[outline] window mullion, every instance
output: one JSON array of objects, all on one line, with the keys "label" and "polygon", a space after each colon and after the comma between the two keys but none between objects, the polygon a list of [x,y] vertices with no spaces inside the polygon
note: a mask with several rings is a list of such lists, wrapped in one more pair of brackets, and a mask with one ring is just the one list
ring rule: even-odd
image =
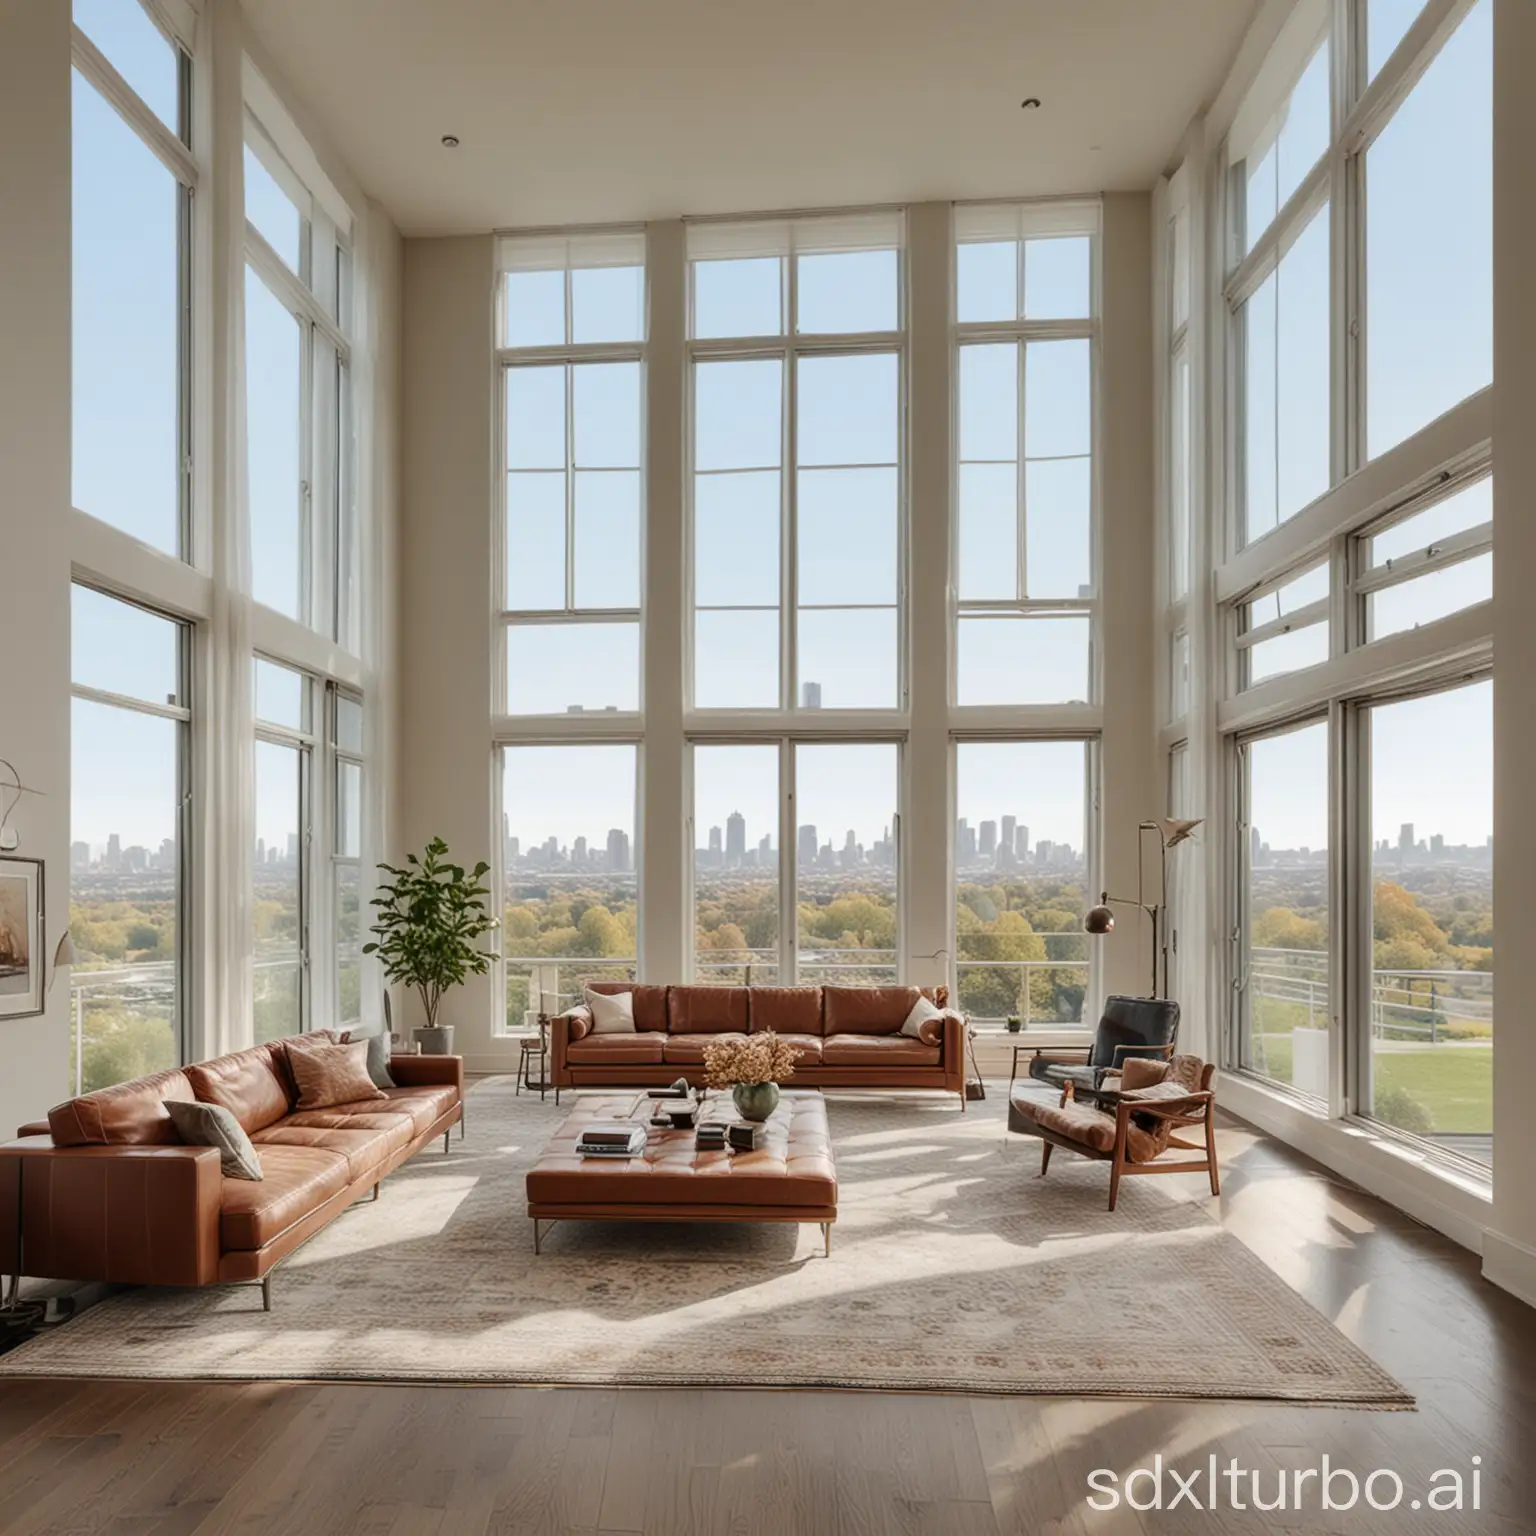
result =
[{"label": "window mullion", "polygon": [[[563,368],[565,415],[565,559],[564,605],[568,613],[575,610],[575,543],[576,535],[575,516],[575,442],[574,365],[567,360]],[[568,270],[566,274],[568,313],[570,274]]]},{"label": "window mullion", "polygon": [[[1028,529],[1026,441],[1027,423],[1027,362],[1028,342],[1016,341],[1016,452],[1015,465],[1016,487],[1016,593],[1019,601],[1027,601],[1029,594],[1027,556],[1027,533]],[[1022,313],[1022,278],[1023,261],[1021,240],[1020,271],[1020,300]]]}]

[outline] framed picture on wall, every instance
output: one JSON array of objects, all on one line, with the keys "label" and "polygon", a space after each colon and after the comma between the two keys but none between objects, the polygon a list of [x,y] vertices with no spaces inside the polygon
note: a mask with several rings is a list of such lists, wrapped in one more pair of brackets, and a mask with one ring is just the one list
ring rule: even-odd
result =
[{"label": "framed picture on wall", "polygon": [[0,856],[0,1019],[25,1017],[43,1013],[45,1002],[44,895],[44,862],[5,855]]}]

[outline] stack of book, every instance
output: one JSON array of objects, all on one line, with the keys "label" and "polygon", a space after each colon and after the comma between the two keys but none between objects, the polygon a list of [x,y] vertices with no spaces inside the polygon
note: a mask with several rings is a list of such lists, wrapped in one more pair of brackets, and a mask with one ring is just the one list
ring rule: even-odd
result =
[{"label": "stack of book", "polygon": [[584,1128],[578,1137],[577,1152],[580,1157],[615,1158],[628,1158],[638,1156],[644,1149],[648,1138],[644,1124],[619,1122],[595,1123]]},{"label": "stack of book", "polygon": [[696,1132],[696,1146],[698,1150],[724,1150],[727,1145],[727,1126],[725,1122],[717,1121],[706,1121],[699,1125]]},{"label": "stack of book", "polygon": [[704,1121],[698,1127],[696,1133],[696,1147],[700,1150],[729,1150],[733,1152],[758,1150],[767,1143],[764,1128],[754,1123],[738,1122]]}]

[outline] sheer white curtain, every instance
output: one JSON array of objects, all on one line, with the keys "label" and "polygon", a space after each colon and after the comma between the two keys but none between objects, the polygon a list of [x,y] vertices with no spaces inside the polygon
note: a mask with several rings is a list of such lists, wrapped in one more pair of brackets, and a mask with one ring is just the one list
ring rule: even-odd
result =
[{"label": "sheer white curtain", "polygon": [[221,3],[208,8],[213,83],[212,200],[214,467],[211,572],[214,584],[210,645],[206,743],[209,791],[200,823],[208,875],[206,968],[208,1008],[201,1054],[211,1055],[249,1045],[253,1038],[252,853],[255,821],[254,740],[251,629],[251,568],[246,466],[242,20],[237,6]]}]

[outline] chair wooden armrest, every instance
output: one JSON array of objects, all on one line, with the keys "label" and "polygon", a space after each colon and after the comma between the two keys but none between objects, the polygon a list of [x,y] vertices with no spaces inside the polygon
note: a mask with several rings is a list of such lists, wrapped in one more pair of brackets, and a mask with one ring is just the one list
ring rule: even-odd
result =
[{"label": "chair wooden armrest", "polygon": [[[1118,1122],[1128,1122],[1132,1114],[1141,1113],[1179,1123],[1191,1123],[1189,1116],[1191,1110],[1213,1104],[1215,1095],[1213,1090],[1198,1090],[1177,1098],[1138,1100],[1119,1093],[1112,1095]],[[1196,1120],[1204,1117],[1196,1115]]]}]

